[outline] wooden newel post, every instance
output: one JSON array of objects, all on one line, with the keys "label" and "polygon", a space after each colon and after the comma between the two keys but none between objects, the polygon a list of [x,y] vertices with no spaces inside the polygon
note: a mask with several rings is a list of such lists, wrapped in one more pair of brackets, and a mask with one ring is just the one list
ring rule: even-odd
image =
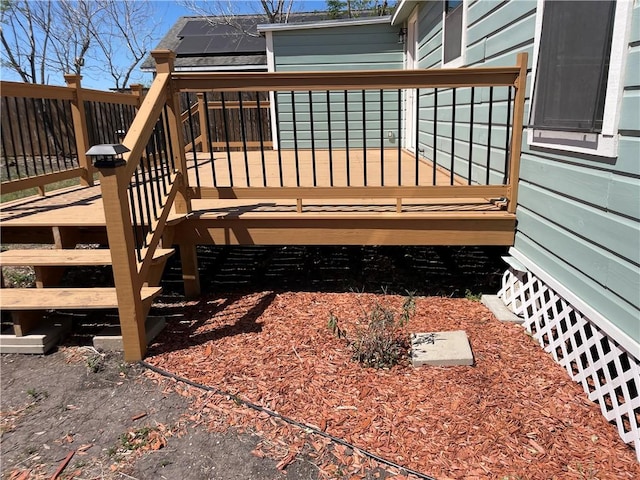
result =
[{"label": "wooden newel post", "polygon": [[127,193],[130,177],[126,172],[126,162],[115,158],[113,162],[95,162],[100,175],[100,184],[102,195],[109,246],[111,253],[113,274],[116,291],[125,361],[140,361],[146,353],[146,346],[145,313],[141,297],[141,291],[142,283],[138,272],[135,254],[135,243],[130,214],[129,198]]},{"label": "wooden newel post", "polygon": [[528,55],[526,52],[518,53],[517,61],[520,71],[515,82],[516,93],[514,101],[513,126],[512,130],[510,158],[509,184],[510,194],[507,208],[509,213],[515,213],[517,205],[519,175],[520,169],[520,161],[522,145],[526,89],[526,82],[528,62]]},{"label": "wooden newel post", "polygon": [[202,152],[206,153],[210,153],[210,145],[209,134],[207,126],[208,104],[204,100],[204,93],[197,93],[197,99],[199,119],[200,128],[201,136],[200,134]]},{"label": "wooden newel post", "polygon": [[[184,148],[185,144],[182,127],[181,112],[178,92],[174,90],[173,85],[170,81],[166,100],[169,131],[169,140],[173,146],[172,150],[177,171],[181,174],[177,181],[181,182],[175,201],[175,208],[178,213],[188,213],[192,211],[189,189],[187,165]],[[190,297],[200,296],[200,284],[196,248],[194,244],[183,244],[179,243],[185,296]],[[171,74],[174,68],[175,53],[169,50],[155,50],[150,52],[156,63],[156,70],[158,74],[164,73]]]},{"label": "wooden newel post", "polygon": [[74,90],[74,97],[71,104],[72,117],[76,142],[76,147],[79,166],[86,170],[82,175],[81,180],[81,185],[86,186],[91,186],[94,184],[93,177],[93,166],[87,157],[86,152],[89,147],[89,140],[86,116],[82,92],[81,81],[82,76],[77,74],[65,74],[64,77],[68,87]]},{"label": "wooden newel post", "polygon": [[139,84],[134,84],[130,85],[130,87],[133,96],[137,97],[138,103],[136,107],[138,109],[139,109],[144,97],[143,90],[143,85]]}]

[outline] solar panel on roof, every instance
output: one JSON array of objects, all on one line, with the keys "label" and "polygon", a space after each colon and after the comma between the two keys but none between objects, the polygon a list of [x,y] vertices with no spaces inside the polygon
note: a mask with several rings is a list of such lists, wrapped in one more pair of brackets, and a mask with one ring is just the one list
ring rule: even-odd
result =
[{"label": "solar panel on roof", "polygon": [[[205,20],[191,20],[186,23],[177,36],[181,38],[175,52],[180,55],[203,55],[220,54],[243,53],[264,52],[266,48],[265,38],[261,36],[256,36],[243,32],[234,26],[223,24],[211,24]],[[255,31],[256,27],[255,23],[249,23],[248,19],[243,19],[242,28]]]},{"label": "solar panel on roof", "polygon": [[205,52],[208,46],[212,39],[212,36],[205,36],[202,35],[198,36],[189,36],[182,39],[178,45],[176,49],[176,53],[180,55],[190,55],[201,54]]},{"label": "solar panel on roof", "polygon": [[208,21],[204,20],[192,20],[187,22],[183,27],[178,34],[178,37],[198,36],[207,35],[211,29],[212,25],[210,25]]}]

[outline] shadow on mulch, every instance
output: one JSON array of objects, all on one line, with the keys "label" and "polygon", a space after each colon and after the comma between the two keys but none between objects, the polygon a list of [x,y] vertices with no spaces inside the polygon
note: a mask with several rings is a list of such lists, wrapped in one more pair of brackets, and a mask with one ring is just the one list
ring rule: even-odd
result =
[{"label": "shadow on mulch", "polygon": [[248,311],[242,314],[234,323],[222,326],[218,328],[198,333],[199,328],[205,325],[211,316],[227,309],[233,310],[233,305],[242,299],[243,295],[237,294],[229,296],[223,299],[213,300],[209,297],[201,297],[196,303],[190,302],[188,308],[165,303],[155,307],[155,310],[165,317],[180,315],[183,319],[178,322],[168,322],[162,338],[168,338],[172,340],[155,343],[152,348],[154,356],[184,349],[229,337],[250,333],[260,333],[262,329],[262,324],[256,321],[275,299],[276,294],[272,292],[262,296]]}]

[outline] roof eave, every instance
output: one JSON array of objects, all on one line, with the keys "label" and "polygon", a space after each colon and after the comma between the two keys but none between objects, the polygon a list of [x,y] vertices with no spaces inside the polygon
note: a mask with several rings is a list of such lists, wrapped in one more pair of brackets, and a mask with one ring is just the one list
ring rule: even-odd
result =
[{"label": "roof eave", "polygon": [[394,26],[403,23],[409,16],[415,7],[420,2],[415,0],[402,0],[398,6],[395,11],[391,20],[391,25]]},{"label": "roof eave", "polygon": [[332,20],[324,20],[315,22],[297,23],[265,24],[259,24],[257,27],[259,33],[263,33],[269,31],[286,31],[312,29],[351,26],[374,24],[388,24],[391,20],[391,15],[381,16],[344,20],[342,19]]}]

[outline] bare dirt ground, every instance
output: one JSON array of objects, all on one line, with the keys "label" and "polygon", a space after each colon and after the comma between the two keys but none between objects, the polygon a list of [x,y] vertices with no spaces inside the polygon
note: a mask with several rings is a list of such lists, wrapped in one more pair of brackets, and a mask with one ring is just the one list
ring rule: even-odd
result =
[{"label": "bare dirt ground", "polygon": [[2,412],[1,423],[2,479],[50,479],[69,454],[74,453],[59,479],[181,479],[188,480],[213,479],[316,479],[317,470],[302,456],[283,473],[276,468],[277,461],[252,454],[261,439],[249,434],[210,432],[205,426],[195,427],[187,416],[189,400],[172,390],[167,383],[148,378],[141,367],[122,363],[119,355],[99,355],[87,348],[69,347],[47,356],[5,355],[1,356]]}]

